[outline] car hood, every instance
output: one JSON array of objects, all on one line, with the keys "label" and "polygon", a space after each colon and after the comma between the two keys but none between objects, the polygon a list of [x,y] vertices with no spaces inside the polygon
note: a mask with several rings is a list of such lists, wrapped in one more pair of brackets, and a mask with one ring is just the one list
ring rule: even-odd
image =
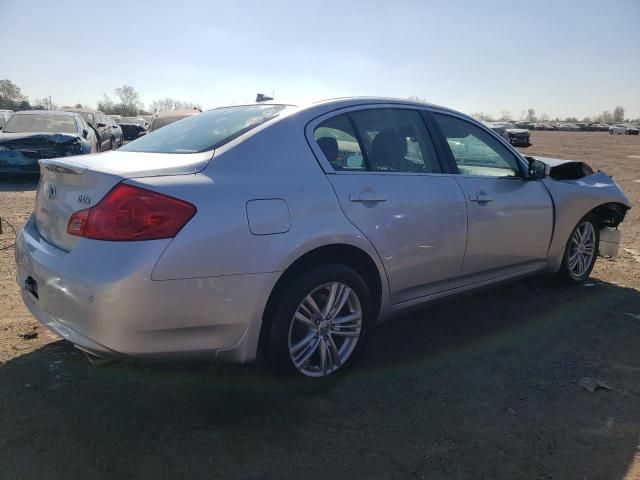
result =
[{"label": "car hood", "polygon": [[30,132],[10,133],[0,132],[0,144],[8,146],[12,144],[28,145],[47,144],[61,144],[79,138],[79,134],[67,133],[35,132]]},{"label": "car hood", "polygon": [[519,133],[529,133],[529,130],[516,128],[517,129],[506,129],[507,132],[516,134]]}]

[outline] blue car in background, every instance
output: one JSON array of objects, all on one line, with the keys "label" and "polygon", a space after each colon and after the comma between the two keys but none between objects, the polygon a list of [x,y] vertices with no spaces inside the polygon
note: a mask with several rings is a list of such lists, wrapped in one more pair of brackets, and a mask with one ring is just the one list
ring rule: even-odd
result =
[{"label": "blue car in background", "polygon": [[67,112],[34,110],[17,112],[10,117],[0,132],[0,174],[34,174],[39,172],[38,160],[43,159],[85,154],[97,151],[95,134],[79,114]]}]

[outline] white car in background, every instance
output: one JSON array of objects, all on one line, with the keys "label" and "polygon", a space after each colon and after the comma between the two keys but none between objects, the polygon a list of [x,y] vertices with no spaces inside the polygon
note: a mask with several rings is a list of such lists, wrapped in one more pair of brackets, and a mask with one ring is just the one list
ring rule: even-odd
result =
[{"label": "white car in background", "polygon": [[640,129],[633,127],[621,124],[617,124],[609,127],[609,134],[618,134],[637,135],[640,133]]}]

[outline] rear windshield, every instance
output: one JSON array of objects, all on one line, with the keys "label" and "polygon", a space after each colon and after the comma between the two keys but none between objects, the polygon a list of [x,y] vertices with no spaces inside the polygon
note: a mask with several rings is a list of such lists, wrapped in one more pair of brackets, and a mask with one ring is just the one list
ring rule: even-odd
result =
[{"label": "rear windshield", "polygon": [[77,128],[75,119],[72,115],[38,114],[14,114],[7,122],[3,132],[8,133],[37,132],[66,133],[77,133]]},{"label": "rear windshield", "polygon": [[277,117],[287,106],[281,105],[253,105],[219,108],[186,118],[178,122],[173,123],[136,140],[121,148],[120,150],[139,152],[166,153],[195,153],[215,149],[273,118]]},{"label": "rear windshield", "polygon": [[154,131],[184,118],[186,118],[189,116],[174,116],[172,117],[164,117],[155,119],[151,122],[150,131]]}]

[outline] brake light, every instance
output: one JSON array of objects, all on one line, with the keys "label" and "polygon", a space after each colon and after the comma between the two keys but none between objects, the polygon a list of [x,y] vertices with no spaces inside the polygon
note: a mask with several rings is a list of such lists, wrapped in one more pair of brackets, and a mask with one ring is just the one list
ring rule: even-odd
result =
[{"label": "brake light", "polygon": [[68,223],[67,234],[100,240],[117,241],[151,240],[174,237],[195,214],[196,210],[195,206],[187,202],[159,193],[125,184],[119,184],[93,207],[73,213]]}]

